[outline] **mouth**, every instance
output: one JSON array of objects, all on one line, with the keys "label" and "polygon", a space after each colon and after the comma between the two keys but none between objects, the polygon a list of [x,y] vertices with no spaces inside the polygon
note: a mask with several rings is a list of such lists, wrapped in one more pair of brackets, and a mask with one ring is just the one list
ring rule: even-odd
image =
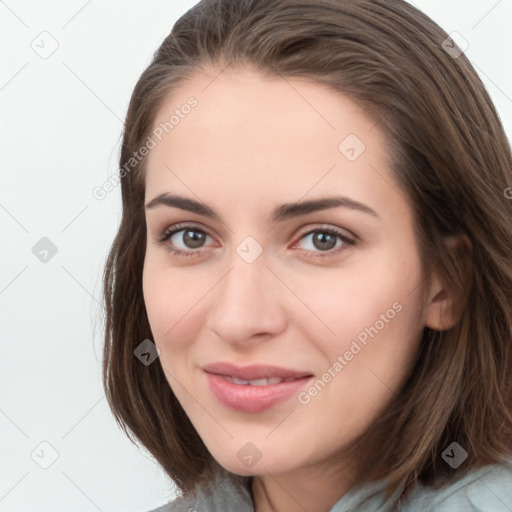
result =
[{"label": "mouth", "polygon": [[270,365],[260,365],[238,366],[228,362],[216,362],[204,366],[203,370],[209,373],[226,376],[243,381],[255,381],[265,379],[280,379],[287,380],[299,378],[312,375],[311,372]]},{"label": "mouth", "polygon": [[216,363],[203,367],[209,389],[212,394],[221,404],[230,409],[242,412],[258,413],[287,401],[300,391],[313,377],[312,373],[273,366],[261,365],[256,365],[244,367],[237,367],[229,363]]},{"label": "mouth", "polygon": [[276,384],[279,384],[283,382],[289,382],[298,379],[295,377],[286,378],[286,379],[278,377],[273,377],[260,379],[248,380],[241,379],[227,375],[219,375],[232,383],[239,385],[264,386]]}]

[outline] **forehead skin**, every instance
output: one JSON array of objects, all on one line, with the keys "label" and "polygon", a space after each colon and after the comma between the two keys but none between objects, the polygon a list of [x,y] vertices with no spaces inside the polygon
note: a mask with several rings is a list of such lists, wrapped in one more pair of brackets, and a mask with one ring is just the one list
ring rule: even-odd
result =
[{"label": "forehead skin", "polygon": [[[178,187],[192,197],[196,194],[201,199],[200,191],[222,192],[222,197],[207,202],[220,211],[225,206],[243,220],[247,215],[267,226],[269,221],[266,215],[278,202],[304,200],[336,194],[346,195],[371,206],[386,220],[399,218],[410,214],[407,202],[388,175],[389,157],[385,138],[376,125],[353,100],[320,84],[301,79],[267,78],[248,70],[227,71],[216,73],[196,75],[174,91],[160,109],[154,127],[168,122],[174,111],[184,105],[192,95],[199,103],[167,134],[163,133],[163,141],[151,150],[147,160],[146,202],[166,188],[170,191]],[[363,143],[365,149],[355,161],[348,160],[351,145],[360,153]],[[272,188],[278,189],[277,198],[272,193]],[[229,226],[229,218],[222,218],[224,222]],[[364,215],[358,215],[363,223]]]}]

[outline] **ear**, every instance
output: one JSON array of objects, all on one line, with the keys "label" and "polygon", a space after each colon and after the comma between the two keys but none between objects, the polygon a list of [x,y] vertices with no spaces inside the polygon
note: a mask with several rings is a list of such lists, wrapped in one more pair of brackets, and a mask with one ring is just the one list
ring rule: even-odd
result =
[{"label": "ear", "polygon": [[458,290],[453,283],[451,286],[443,284],[437,272],[434,272],[431,279],[431,285],[426,306],[425,319],[425,326],[431,329],[440,331],[450,329],[459,321],[463,311],[467,304],[470,290],[472,285],[472,274],[473,270],[472,257],[472,244],[469,238],[465,235],[446,237],[445,242],[448,249],[452,254],[456,266],[457,264],[461,277],[461,282],[464,286],[463,290]]}]

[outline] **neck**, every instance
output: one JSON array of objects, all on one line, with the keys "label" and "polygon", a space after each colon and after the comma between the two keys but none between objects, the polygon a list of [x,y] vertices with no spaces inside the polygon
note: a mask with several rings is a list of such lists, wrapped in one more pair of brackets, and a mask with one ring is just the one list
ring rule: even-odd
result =
[{"label": "neck", "polygon": [[349,491],[353,484],[353,477],[349,476],[348,472],[317,470],[302,469],[287,473],[277,474],[269,474],[252,477],[250,483],[255,512],[287,512],[291,510],[302,510],[310,512],[329,512],[338,500]]}]

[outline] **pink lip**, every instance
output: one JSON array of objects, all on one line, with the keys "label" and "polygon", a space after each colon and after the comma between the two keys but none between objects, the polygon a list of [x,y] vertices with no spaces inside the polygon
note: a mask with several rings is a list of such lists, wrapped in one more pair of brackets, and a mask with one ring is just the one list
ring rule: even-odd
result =
[{"label": "pink lip", "polygon": [[[301,389],[313,377],[310,373],[272,366],[259,366],[255,365],[244,367],[237,367],[228,363],[217,363],[203,367],[212,394],[225,406],[243,412],[257,413],[262,411],[286,400]],[[261,386],[235,384],[227,379],[228,376],[246,380],[251,380],[274,377],[286,378],[292,378],[295,380]]]},{"label": "pink lip", "polygon": [[307,371],[301,371],[274,366],[266,365],[252,365],[240,367],[227,362],[218,362],[204,366],[203,370],[209,373],[221,375],[226,375],[237,378],[247,380],[251,380],[274,377],[279,377],[284,379],[289,378],[296,378],[309,376],[313,375]]}]

